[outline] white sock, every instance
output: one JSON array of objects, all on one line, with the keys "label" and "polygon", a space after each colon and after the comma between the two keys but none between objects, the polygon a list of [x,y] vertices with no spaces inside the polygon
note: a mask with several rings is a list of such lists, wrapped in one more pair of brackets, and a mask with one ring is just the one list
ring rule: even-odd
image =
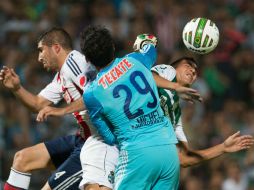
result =
[{"label": "white sock", "polygon": [[7,182],[8,183],[13,186],[24,189],[28,189],[29,187],[31,176],[31,174],[30,173],[26,173],[20,172],[16,170],[13,168],[11,168],[10,174],[8,179]]}]

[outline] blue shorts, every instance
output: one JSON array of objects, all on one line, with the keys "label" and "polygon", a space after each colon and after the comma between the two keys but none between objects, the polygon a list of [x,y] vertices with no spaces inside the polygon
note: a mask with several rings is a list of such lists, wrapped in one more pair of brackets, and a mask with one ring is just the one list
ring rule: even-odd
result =
[{"label": "blue shorts", "polygon": [[157,190],[176,190],[178,189],[180,170],[180,165],[177,150],[175,144],[165,145],[158,146],[148,147],[141,149],[120,151],[119,162],[116,171],[115,186],[115,190],[146,190],[150,189]]},{"label": "blue shorts", "polygon": [[45,142],[46,147],[50,155],[52,161],[56,168],[55,172],[52,174],[48,180],[49,186],[50,184],[51,189],[56,190],[60,190],[64,189],[73,190],[79,189],[79,184],[82,179],[82,169],[80,161],[80,152],[83,145],[85,141],[80,137],[75,135],[72,135],[68,136],[62,137],[49,141]]}]

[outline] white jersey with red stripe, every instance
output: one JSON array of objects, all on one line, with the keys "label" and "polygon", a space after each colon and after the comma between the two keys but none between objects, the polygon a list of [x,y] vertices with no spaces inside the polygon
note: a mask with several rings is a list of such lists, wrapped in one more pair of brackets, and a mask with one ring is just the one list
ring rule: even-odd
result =
[{"label": "white jersey with red stripe", "polygon": [[[68,55],[60,71],[56,73],[56,74],[52,82],[47,85],[39,94],[39,95],[56,104],[64,99],[68,104],[82,97],[84,87],[92,80],[96,77],[96,69],[91,64],[87,62],[84,55],[77,51],[73,49]],[[97,132],[90,122],[88,114],[86,110],[83,111],[72,113],[77,120],[77,122],[80,126],[79,134],[84,138],[88,137],[92,134],[97,136]]]}]

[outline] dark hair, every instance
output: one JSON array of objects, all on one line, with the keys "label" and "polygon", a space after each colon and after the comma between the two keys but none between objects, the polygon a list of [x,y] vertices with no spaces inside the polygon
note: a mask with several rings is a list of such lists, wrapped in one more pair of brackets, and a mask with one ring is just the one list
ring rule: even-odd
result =
[{"label": "dark hair", "polygon": [[97,67],[101,68],[104,67],[112,61],[114,57],[115,48],[113,40],[111,35],[109,31],[105,27],[99,26],[90,26],[86,28],[81,32],[81,40],[80,45],[82,53],[84,54],[87,60]]},{"label": "dark hair", "polygon": [[188,63],[192,66],[196,68],[198,67],[198,65],[195,59],[191,57],[182,57],[176,60],[169,64],[175,68],[184,60],[188,61],[186,62]]},{"label": "dark hair", "polygon": [[38,39],[38,44],[41,40],[42,44],[46,45],[50,47],[54,44],[59,44],[66,50],[71,50],[73,49],[72,44],[72,40],[69,34],[62,28],[60,28],[54,27],[50,29],[42,34]]}]

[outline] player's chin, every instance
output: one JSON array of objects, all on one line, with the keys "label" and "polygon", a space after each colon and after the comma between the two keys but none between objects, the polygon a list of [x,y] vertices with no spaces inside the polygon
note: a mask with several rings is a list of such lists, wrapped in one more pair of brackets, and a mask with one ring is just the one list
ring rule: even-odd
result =
[{"label": "player's chin", "polygon": [[189,87],[193,84],[193,80],[187,79],[185,80],[184,81],[184,86]]},{"label": "player's chin", "polygon": [[51,68],[46,66],[44,66],[44,69],[48,71],[51,71]]},{"label": "player's chin", "polygon": [[50,67],[45,64],[43,66],[45,70],[50,71],[52,69]]}]

